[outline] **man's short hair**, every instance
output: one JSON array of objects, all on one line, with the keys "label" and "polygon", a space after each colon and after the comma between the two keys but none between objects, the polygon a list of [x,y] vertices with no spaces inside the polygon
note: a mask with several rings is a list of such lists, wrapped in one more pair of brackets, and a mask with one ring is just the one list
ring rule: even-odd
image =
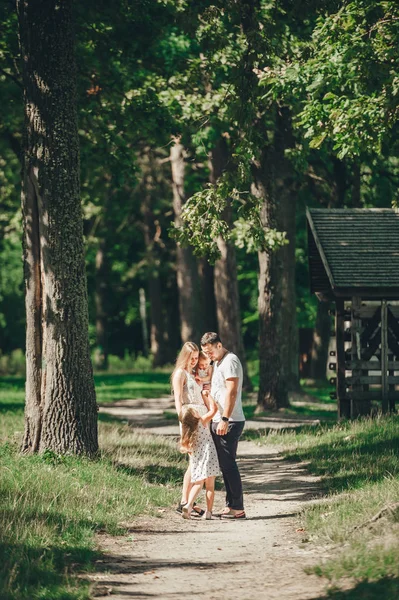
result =
[{"label": "man's short hair", "polygon": [[209,344],[213,345],[218,343],[222,343],[220,338],[218,334],[214,332],[206,332],[202,337],[200,342],[202,347],[203,345]]}]

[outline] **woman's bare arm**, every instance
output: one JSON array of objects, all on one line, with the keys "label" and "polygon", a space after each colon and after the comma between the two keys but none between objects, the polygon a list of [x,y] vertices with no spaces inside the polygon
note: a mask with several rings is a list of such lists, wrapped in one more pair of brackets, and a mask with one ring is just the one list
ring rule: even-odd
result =
[{"label": "woman's bare arm", "polygon": [[175,406],[177,414],[180,415],[182,408],[183,391],[183,387],[185,382],[185,375],[183,371],[179,369],[175,374],[172,382],[174,394]]}]

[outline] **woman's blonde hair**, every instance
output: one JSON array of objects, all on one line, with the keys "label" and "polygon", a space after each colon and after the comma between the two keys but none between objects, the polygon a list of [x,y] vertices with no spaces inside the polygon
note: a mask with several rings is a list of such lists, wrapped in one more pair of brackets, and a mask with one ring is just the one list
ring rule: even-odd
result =
[{"label": "woman's blonde hair", "polygon": [[191,452],[197,435],[198,429],[198,425],[200,420],[200,416],[192,406],[186,405],[183,409],[179,416],[182,426],[180,449],[181,453],[187,453]]},{"label": "woman's blonde hair", "polygon": [[192,353],[195,352],[199,352],[199,348],[194,342],[188,341],[183,346],[176,360],[175,366],[171,376],[171,382],[172,394],[173,392],[173,379],[176,372],[180,369],[186,370]]}]

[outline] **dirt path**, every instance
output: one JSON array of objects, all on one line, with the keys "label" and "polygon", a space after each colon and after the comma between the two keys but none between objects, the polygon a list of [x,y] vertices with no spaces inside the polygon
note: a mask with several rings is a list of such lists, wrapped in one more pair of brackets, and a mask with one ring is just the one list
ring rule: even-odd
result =
[{"label": "dirt path", "polygon": [[[158,598],[186,600],[192,596],[220,600],[230,598],[238,600],[266,599],[271,600],[316,600],[325,596],[326,582],[313,575],[306,575],[303,569],[320,561],[320,549],[307,540],[306,532],[300,530],[298,512],[321,494],[317,479],[309,475],[301,464],[284,461],[276,448],[259,446],[252,442],[242,441],[239,446],[240,466],[244,485],[247,520],[234,522],[220,520],[204,521],[200,519],[185,521],[171,508],[155,517],[136,519],[127,536],[116,538],[100,536],[99,541],[104,554],[97,573],[90,578],[95,582],[95,595],[100,598],[110,597],[120,600],[130,598]],[[167,427],[174,429],[175,425],[162,424],[146,412],[146,400],[142,405],[132,409],[123,417],[143,427],[147,424],[152,432]],[[215,510],[223,507],[224,492],[216,492]],[[111,412],[119,406],[113,406]]]}]

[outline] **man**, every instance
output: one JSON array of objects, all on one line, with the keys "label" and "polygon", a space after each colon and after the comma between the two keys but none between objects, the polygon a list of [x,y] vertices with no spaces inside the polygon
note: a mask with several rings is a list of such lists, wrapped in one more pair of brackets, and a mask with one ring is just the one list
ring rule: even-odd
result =
[{"label": "man", "polygon": [[213,418],[211,430],[213,439],[217,450],[220,467],[222,472],[226,490],[226,506],[220,517],[224,519],[245,519],[243,500],[242,483],[236,460],[238,442],[245,425],[245,419],[242,407],[242,391],[243,373],[242,366],[238,357],[224,348],[218,333],[208,332],[201,337],[201,347],[203,352],[214,362],[211,389],[211,394],[218,404],[220,409]]}]

